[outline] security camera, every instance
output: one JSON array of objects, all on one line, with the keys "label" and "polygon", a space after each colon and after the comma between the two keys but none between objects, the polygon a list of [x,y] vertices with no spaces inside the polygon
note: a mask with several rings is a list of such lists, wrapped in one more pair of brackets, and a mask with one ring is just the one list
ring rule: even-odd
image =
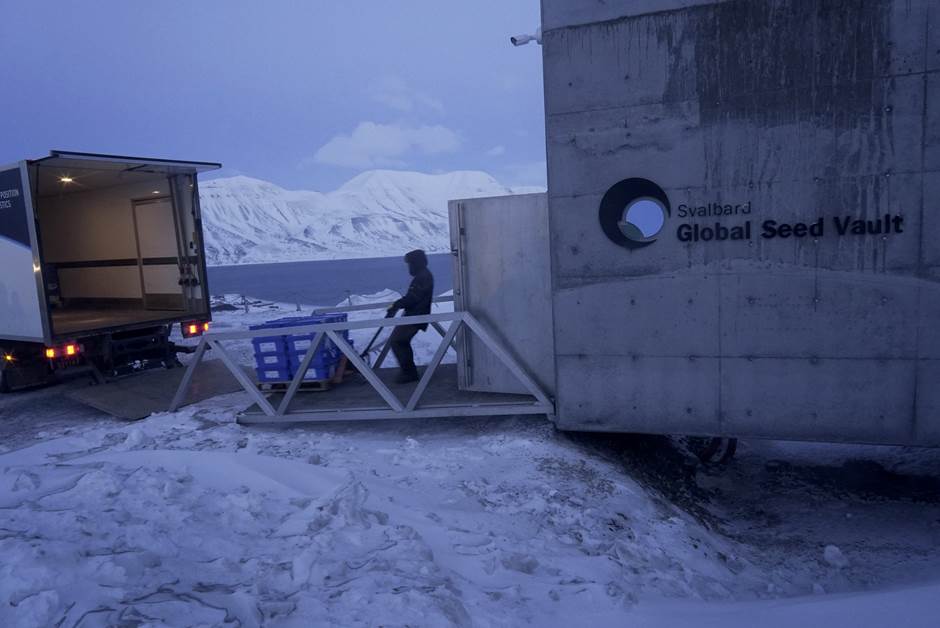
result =
[{"label": "security camera", "polygon": [[530,35],[526,34],[522,35],[518,35],[510,37],[511,43],[515,46],[522,46],[534,41],[541,46],[541,28],[537,28],[535,35]]}]

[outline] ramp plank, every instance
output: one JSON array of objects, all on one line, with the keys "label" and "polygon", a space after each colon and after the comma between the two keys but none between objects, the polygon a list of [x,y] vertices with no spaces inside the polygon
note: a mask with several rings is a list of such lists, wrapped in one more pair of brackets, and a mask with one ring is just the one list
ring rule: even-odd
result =
[{"label": "ramp plank", "polygon": [[[120,418],[135,420],[144,418],[154,413],[167,411],[184,373],[184,368],[158,369],[126,377],[106,384],[87,387],[69,392],[67,396],[74,400]],[[216,396],[242,390],[237,381],[219,360],[206,360],[198,367],[183,405],[189,405]]]}]

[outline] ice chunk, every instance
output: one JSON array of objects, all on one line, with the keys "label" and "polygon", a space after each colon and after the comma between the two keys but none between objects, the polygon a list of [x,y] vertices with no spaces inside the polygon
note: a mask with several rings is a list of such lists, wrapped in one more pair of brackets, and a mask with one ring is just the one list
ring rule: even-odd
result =
[{"label": "ice chunk", "polygon": [[823,555],[826,562],[831,566],[840,569],[847,567],[849,562],[840,549],[840,548],[834,545],[827,545],[824,549]]}]

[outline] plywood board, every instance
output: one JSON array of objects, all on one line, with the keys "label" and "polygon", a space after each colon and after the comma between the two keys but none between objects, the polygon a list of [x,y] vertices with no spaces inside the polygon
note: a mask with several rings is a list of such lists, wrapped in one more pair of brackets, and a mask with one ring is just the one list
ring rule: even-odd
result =
[{"label": "plywood board", "polygon": [[[154,413],[166,412],[183,376],[185,368],[158,369],[126,377],[106,384],[92,386],[67,393],[70,398],[119,418],[134,420],[145,418]],[[214,360],[208,360],[199,365],[183,405],[190,405],[220,395],[237,391],[242,388],[221,362]]]}]

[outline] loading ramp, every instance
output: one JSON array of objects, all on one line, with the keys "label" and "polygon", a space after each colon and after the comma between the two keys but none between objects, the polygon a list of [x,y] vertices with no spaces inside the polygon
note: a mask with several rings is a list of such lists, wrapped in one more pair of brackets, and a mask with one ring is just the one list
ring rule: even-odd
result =
[{"label": "loading ramp", "polygon": [[[282,334],[313,334],[314,338],[290,385],[285,392],[267,393],[259,391],[257,383],[232,356],[225,345],[232,341],[247,340],[270,335],[270,330],[251,330],[231,332],[211,332],[203,336],[169,406],[171,412],[185,404],[192,385],[200,379],[206,353],[210,349],[254,403],[237,417],[240,423],[271,423],[500,416],[531,414],[554,415],[554,403],[507,349],[500,345],[491,332],[467,311],[429,315],[301,325],[277,330]],[[393,369],[378,369],[388,350],[383,350],[375,367],[368,365],[342,336],[344,330],[383,328],[426,323],[441,335],[440,343],[417,384],[393,384]],[[460,390],[456,366],[440,364],[459,333],[471,335],[484,344],[521,384],[526,394],[509,394]],[[331,339],[365,382],[349,382],[329,391],[299,395],[305,375],[319,345],[327,338]]]},{"label": "loading ramp", "polygon": [[[164,369],[160,368],[128,376],[103,383],[73,390],[66,394],[69,398],[116,417],[129,420],[143,419],[154,413],[168,412],[174,393],[178,389],[185,374],[184,368]],[[240,390],[239,382],[232,378],[226,366],[217,360],[208,360],[201,366],[199,377],[193,380],[186,393],[179,401],[178,408],[196,403],[210,398]]]},{"label": "loading ramp", "polygon": [[[436,418],[478,416],[493,408],[504,414],[546,413],[544,409],[534,404],[532,397],[524,395],[489,393],[457,390],[457,368],[455,364],[441,364],[423,394],[421,407],[409,413],[408,418]],[[327,393],[298,394],[291,405],[291,416],[303,415],[305,419],[290,420],[348,421],[401,418],[401,414],[391,408],[365,378],[357,378],[330,389]],[[405,404],[416,388],[416,383],[396,384],[397,368],[375,369],[375,374],[401,403]],[[269,418],[257,403],[240,414],[239,422],[245,424],[279,422],[281,417]],[[271,394],[268,399],[273,407],[279,407],[286,394]]]}]

